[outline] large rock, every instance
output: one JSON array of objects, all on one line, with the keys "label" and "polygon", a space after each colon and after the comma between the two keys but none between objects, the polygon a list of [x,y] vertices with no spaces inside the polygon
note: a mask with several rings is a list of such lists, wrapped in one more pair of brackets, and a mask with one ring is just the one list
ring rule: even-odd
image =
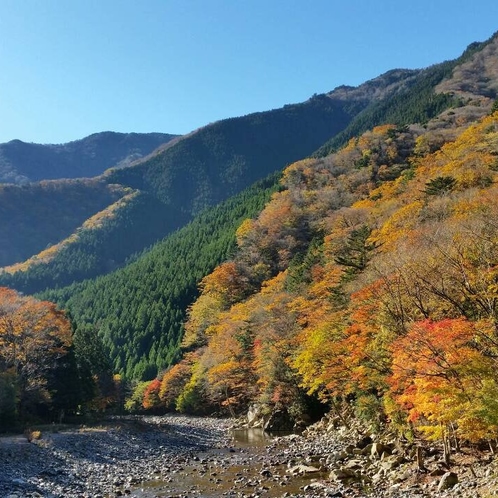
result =
[{"label": "large rock", "polygon": [[440,491],[451,488],[457,484],[459,482],[457,474],[453,472],[446,472],[441,478],[441,479],[438,486],[438,491]]},{"label": "large rock", "polygon": [[327,456],[326,461],[327,464],[331,464],[337,462],[342,461],[348,458],[349,454],[345,451],[344,450],[340,451],[336,451],[332,453]]},{"label": "large rock", "polygon": [[373,442],[370,448],[370,454],[372,458],[376,459],[380,459],[383,454],[387,456],[392,454],[392,449],[390,446],[377,442]]},{"label": "large rock", "polygon": [[285,432],[292,431],[294,426],[294,421],[287,411],[283,409],[280,409],[273,411],[266,423],[265,422],[264,429],[265,431],[270,433],[277,432]]},{"label": "large rock", "polygon": [[366,435],[361,438],[361,439],[357,441],[356,446],[356,448],[360,449],[364,449],[367,446],[373,443],[372,439],[370,435]]},{"label": "large rock", "polygon": [[264,423],[264,416],[262,406],[258,404],[254,404],[249,407],[247,414],[247,426],[251,428],[263,427]]},{"label": "large rock", "polygon": [[361,479],[361,475],[353,470],[342,467],[342,468],[335,469],[330,472],[329,477],[331,480],[338,481],[353,480],[357,480]]},{"label": "large rock", "polygon": [[399,467],[406,460],[400,455],[393,455],[383,459],[380,464],[381,468],[383,468],[388,471],[392,470]]},{"label": "large rock", "polygon": [[320,470],[319,468],[302,464],[299,464],[287,470],[287,472],[293,475],[301,475],[315,473],[319,472]]}]

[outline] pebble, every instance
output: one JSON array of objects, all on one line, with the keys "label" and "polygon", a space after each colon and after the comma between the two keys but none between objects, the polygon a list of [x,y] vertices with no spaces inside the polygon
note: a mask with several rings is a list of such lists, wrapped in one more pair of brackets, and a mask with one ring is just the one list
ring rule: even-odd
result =
[{"label": "pebble", "polygon": [[[351,445],[352,435],[344,432],[342,439],[335,431],[314,429],[308,430],[302,435],[293,435],[274,438],[258,449],[234,447],[230,434],[231,421],[226,420],[168,415],[163,417],[132,417],[111,421],[105,427],[44,434],[41,440],[26,444],[0,437],[0,498],[108,498],[125,496],[147,498],[154,496],[204,496],[204,490],[209,496],[318,498],[333,497],[350,498],[477,497],[477,487],[485,482],[496,485],[495,473],[488,462],[475,469],[479,477],[459,478],[438,487],[442,476],[424,474],[419,483],[408,482],[413,473],[408,462],[400,455],[389,456],[391,448],[383,447],[367,438],[358,438],[361,448]],[[195,484],[187,482],[181,492],[173,487],[187,475],[196,476]],[[161,485],[153,492],[144,484],[149,480]],[[344,481],[328,477],[334,475],[343,474]],[[207,488],[200,484],[203,478]]]},{"label": "pebble", "polygon": [[182,462],[187,461],[193,454],[224,446],[228,438],[229,420],[175,416],[160,417],[130,417],[111,421],[103,428],[88,428],[56,433],[44,433],[41,440],[26,444],[14,438],[0,437],[0,497],[13,498],[71,498],[132,495],[131,486],[169,472],[180,471]]}]

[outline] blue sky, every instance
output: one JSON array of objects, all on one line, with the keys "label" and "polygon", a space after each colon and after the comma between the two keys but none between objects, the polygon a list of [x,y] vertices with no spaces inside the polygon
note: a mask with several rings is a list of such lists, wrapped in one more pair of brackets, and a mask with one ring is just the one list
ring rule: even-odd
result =
[{"label": "blue sky", "polygon": [[356,85],[396,67],[419,68],[459,56],[470,42],[487,40],[498,28],[498,2],[494,0],[422,0],[411,2],[392,0],[0,0],[0,143],[18,138],[26,142],[61,143],[77,139],[98,131],[185,133],[216,120],[274,108],[308,99],[314,93],[328,92],[340,84]]}]

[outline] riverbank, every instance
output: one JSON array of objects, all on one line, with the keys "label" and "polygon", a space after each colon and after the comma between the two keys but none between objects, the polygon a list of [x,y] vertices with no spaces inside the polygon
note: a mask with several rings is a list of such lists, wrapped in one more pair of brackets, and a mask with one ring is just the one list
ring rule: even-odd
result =
[{"label": "riverbank", "polygon": [[86,427],[53,433],[43,433],[41,439],[30,442],[22,436],[0,438],[0,498],[111,498],[126,496],[139,498],[170,497],[192,497],[215,498],[220,496],[253,498],[314,497],[356,498],[369,496],[379,498],[441,497],[486,498],[498,495],[497,465],[491,453],[466,450],[453,457],[452,471],[457,477],[457,481],[443,487],[440,482],[449,471],[442,463],[442,456],[436,449],[424,448],[423,470],[413,453],[413,444],[399,444],[339,426],[326,419],[308,429],[301,435],[291,435],[268,439],[260,432],[238,434],[231,431],[232,422],[228,420],[175,416],[139,417],[111,421],[99,427]]},{"label": "riverbank", "polygon": [[299,466],[308,466],[312,469],[326,469],[327,478],[318,478],[304,488],[305,496],[353,498],[450,498],[489,498],[498,496],[498,465],[492,450],[475,447],[465,447],[452,453],[450,466],[446,465],[440,445],[419,441],[400,440],[398,436],[365,432],[359,424],[346,427],[335,420],[325,417],[322,421],[310,427],[301,435],[290,435],[272,440],[267,447],[269,458],[277,465],[287,462],[287,466],[299,470]]},{"label": "riverbank", "polygon": [[22,436],[0,438],[0,494],[1,498],[30,497],[57,498],[110,497],[134,494],[140,483],[153,480],[160,476],[170,476],[180,473],[185,462],[198,453],[225,446],[228,441],[229,422],[216,419],[170,416],[166,417],[143,417],[112,421],[98,427],[73,429],[57,433],[43,433],[41,439],[30,442]]}]

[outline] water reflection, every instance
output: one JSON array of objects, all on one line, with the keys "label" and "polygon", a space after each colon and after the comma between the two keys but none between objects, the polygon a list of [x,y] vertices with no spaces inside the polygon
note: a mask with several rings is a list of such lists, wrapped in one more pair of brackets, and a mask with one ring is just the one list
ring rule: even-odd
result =
[{"label": "water reflection", "polygon": [[269,467],[265,447],[274,437],[290,434],[285,432],[269,434],[259,428],[232,429],[233,447],[213,449],[197,454],[197,460],[192,460],[182,466],[180,472],[172,471],[162,480],[144,482],[133,492],[133,496],[140,498],[188,496],[196,496],[204,498],[218,498],[222,496],[253,496],[263,493],[266,498],[278,498],[285,494],[289,496],[295,496],[302,492],[302,488],[317,478],[326,478],[324,474],[312,474],[301,476],[290,476],[285,463],[271,464],[271,476],[264,476],[261,471]]},{"label": "water reflection", "polygon": [[232,436],[236,444],[240,446],[245,446],[258,447],[265,446],[272,437],[271,435],[267,433],[261,428],[239,428],[231,430]]},{"label": "water reflection", "polygon": [[271,439],[298,433],[294,431],[284,431],[272,432],[270,433],[265,431],[261,428],[238,428],[236,429],[232,429],[231,433],[235,443],[237,446],[244,447],[260,448],[265,446]]}]

